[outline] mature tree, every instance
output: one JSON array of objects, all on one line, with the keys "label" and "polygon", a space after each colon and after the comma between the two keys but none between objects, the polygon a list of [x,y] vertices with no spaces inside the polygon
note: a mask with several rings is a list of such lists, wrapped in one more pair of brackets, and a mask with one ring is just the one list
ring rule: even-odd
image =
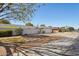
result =
[{"label": "mature tree", "polygon": [[79,28],[77,29],[78,31],[79,29]]},{"label": "mature tree", "polygon": [[41,24],[40,27],[42,29],[44,29],[46,27],[45,24]]},{"label": "mature tree", "polygon": [[66,28],[65,27],[61,27],[59,31],[62,32],[66,32]]},{"label": "mature tree", "polygon": [[52,26],[48,26],[48,28],[52,28]]},{"label": "mature tree", "polygon": [[11,23],[7,20],[4,20],[0,19],[0,24],[9,24]]},{"label": "mature tree", "polygon": [[69,27],[68,30],[70,31],[74,31],[75,30],[74,27]]},{"label": "mature tree", "polygon": [[61,26],[60,31],[65,32],[74,31],[75,30],[74,27],[65,26],[67,27],[62,27]]},{"label": "mature tree", "polygon": [[44,24],[39,25],[45,27],[45,24]]},{"label": "mature tree", "polygon": [[0,3],[0,19],[4,19],[13,20],[25,21],[23,22],[30,20],[30,19],[34,14],[34,13],[39,6],[40,8],[40,5],[39,4],[31,3]]},{"label": "mature tree", "polygon": [[26,26],[33,26],[33,24],[29,22],[30,23],[26,23]]}]

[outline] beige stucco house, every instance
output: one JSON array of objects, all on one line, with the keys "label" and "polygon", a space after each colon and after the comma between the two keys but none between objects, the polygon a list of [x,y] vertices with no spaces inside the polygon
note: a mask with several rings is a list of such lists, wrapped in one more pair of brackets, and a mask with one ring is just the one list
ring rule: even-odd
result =
[{"label": "beige stucco house", "polygon": [[59,27],[53,27],[52,30],[53,33],[55,33],[60,31]]}]

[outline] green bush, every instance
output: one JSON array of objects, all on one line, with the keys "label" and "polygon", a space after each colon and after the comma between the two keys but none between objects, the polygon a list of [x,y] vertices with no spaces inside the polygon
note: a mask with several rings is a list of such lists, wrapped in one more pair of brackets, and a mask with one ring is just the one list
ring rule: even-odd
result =
[{"label": "green bush", "polygon": [[42,31],[42,33],[45,33],[45,31]]},{"label": "green bush", "polygon": [[16,34],[17,35],[22,35],[23,29],[22,28],[18,28],[15,30]]},{"label": "green bush", "polygon": [[12,36],[12,31],[10,30],[0,30],[0,37],[3,37]]}]

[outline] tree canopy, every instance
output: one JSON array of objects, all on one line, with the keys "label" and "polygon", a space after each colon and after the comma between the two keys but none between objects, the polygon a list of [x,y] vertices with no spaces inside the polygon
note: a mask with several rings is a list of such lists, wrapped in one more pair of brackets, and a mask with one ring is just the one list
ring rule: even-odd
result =
[{"label": "tree canopy", "polygon": [[45,24],[44,24],[39,25],[45,27]]},{"label": "tree canopy", "polygon": [[30,23],[26,23],[26,26],[33,26],[33,24],[29,22]]},{"label": "tree canopy", "polygon": [[69,27],[68,30],[70,31],[74,31],[75,30],[74,27]]},{"label": "tree canopy", "polygon": [[61,26],[60,31],[65,32],[74,31],[75,30],[74,27],[66,26],[67,27],[62,27]]},{"label": "tree canopy", "polygon": [[33,16],[38,7],[40,7],[40,5],[39,4],[31,3],[0,3],[0,19],[4,19],[13,20],[17,20],[25,22],[26,21],[30,20]]}]

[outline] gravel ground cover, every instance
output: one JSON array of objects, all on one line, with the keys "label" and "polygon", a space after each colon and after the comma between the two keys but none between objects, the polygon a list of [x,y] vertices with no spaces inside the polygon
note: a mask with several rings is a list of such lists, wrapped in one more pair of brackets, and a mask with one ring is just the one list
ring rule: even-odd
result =
[{"label": "gravel ground cover", "polygon": [[[18,52],[17,50],[17,52],[13,52],[13,51],[10,47],[10,49],[12,53],[12,55],[17,56],[79,56],[79,34],[78,36],[79,33],[74,33],[76,32],[70,33],[71,32],[67,33],[61,33],[49,34],[51,35],[47,34],[34,35],[30,35],[26,36],[26,35],[22,37],[25,41],[25,43],[20,45],[20,47],[17,47]],[[3,52],[0,52],[0,55],[3,54],[1,55],[6,55],[5,51],[6,53],[5,47],[4,49],[1,45],[0,50],[1,51],[2,48]],[[10,54],[11,53],[7,54],[10,55]]]}]

